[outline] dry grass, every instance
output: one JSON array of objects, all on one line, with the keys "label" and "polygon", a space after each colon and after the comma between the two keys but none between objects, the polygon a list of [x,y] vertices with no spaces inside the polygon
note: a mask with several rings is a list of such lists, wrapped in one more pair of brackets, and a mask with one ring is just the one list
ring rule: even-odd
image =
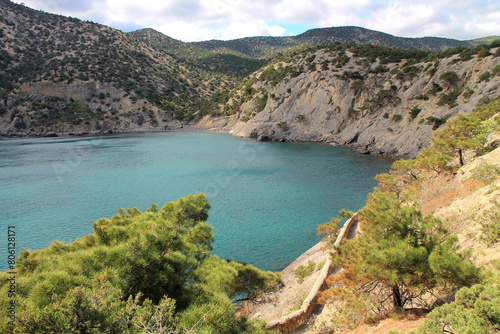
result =
[{"label": "dry grass", "polygon": [[427,214],[434,212],[444,207],[449,206],[452,202],[466,197],[485,185],[484,182],[473,180],[468,180],[462,181],[458,180],[451,174],[444,174],[442,175],[429,175],[422,177],[419,183],[419,191],[415,197],[420,204],[422,213]]}]

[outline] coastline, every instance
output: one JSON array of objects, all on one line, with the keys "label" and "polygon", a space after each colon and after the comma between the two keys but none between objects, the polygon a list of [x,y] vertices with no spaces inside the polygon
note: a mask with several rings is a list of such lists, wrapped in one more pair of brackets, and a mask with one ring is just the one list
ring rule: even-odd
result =
[{"label": "coastline", "polygon": [[13,139],[46,138],[68,138],[68,137],[72,138],[108,135],[116,134],[149,133],[188,132],[211,133],[231,133],[231,129],[217,128],[206,128],[191,126],[182,126],[173,128],[166,127],[162,128],[145,128],[127,129],[99,131],[81,131],[77,132],[55,131],[39,132],[33,133],[17,132],[8,134],[0,133],[0,140],[5,139]]}]

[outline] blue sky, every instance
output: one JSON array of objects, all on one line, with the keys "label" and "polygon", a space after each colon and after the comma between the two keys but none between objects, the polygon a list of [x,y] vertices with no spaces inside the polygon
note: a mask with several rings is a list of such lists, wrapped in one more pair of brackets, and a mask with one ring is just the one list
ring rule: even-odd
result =
[{"label": "blue sky", "polygon": [[251,36],[285,36],[296,35],[313,28],[353,25],[381,31],[402,37],[413,37],[434,36],[461,39],[470,39],[493,35],[500,35],[500,0],[395,0],[391,1],[379,0],[316,0],[308,1],[286,0],[113,0],[22,0],[26,5],[33,8],[101,23],[127,32],[148,27],[155,29],[171,37],[187,42],[214,39],[232,39]]}]

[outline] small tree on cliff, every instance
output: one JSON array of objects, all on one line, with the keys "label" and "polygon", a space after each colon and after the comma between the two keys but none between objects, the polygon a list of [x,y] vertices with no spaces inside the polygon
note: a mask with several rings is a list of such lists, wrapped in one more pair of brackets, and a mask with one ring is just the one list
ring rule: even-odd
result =
[{"label": "small tree on cliff", "polygon": [[458,156],[459,167],[464,165],[463,152],[467,150],[472,150],[477,151],[483,147],[486,141],[486,134],[482,125],[482,119],[474,115],[465,116],[460,114],[454,121],[449,123],[446,129],[436,132],[433,140],[434,148],[438,151],[451,156]]},{"label": "small tree on cliff", "polygon": [[337,265],[344,268],[338,278],[346,288],[350,290],[377,296],[376,303],[384,308],[390,300],[395,309],[401,309],[416,301],[423,301],[422,296],[427,293],[433,294],[440,289],[447,288],[453,289],[478,282],[478,273],[476,267],[462,254],[458,253],[455,244],[457,239],[448,236],[443,228],[441,221],[431,216],[424,216],[413,204],[401,202],[395,195],[378,188],[370,197],[366,207],[360,211],[359,216],[362,233],[360,237],[345,242],[340,248],[337,257]]}]

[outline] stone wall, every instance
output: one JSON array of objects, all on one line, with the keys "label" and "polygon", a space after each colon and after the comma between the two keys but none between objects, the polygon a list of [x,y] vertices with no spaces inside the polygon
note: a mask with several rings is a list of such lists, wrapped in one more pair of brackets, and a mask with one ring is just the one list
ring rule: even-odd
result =
[{"label": "stone wall", "polygon": [[[320,274],[307,297],[302,304],[300,309],[279,319],[279,320],[268,323],[267,328],[270,329],[276,329],[283,333],[289,333],[303,324],[310,315],[316,306],[319,294],[325,287],[327,277],[332,273],[337,274],[342,269],[332,266],[332,258],[330,256],[322,269]],[[342,228],[335,242],[335,246],[339,246],[344,239],[351,239],[355,237],[358,224],[358,220],[357,215],[355,215],[347,221]]]}]

